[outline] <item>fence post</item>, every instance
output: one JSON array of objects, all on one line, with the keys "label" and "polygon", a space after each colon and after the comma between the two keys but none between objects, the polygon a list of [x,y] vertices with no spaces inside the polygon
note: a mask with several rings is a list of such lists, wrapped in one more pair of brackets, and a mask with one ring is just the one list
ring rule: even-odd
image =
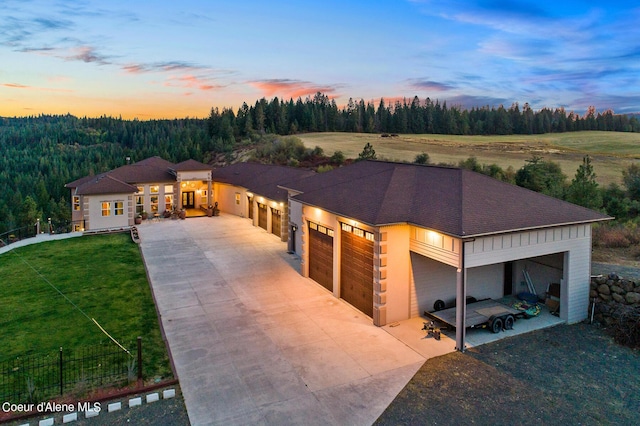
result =
[{"label": "fence post", "polygon": [[142,358],[142,340],[141,336],[137,336],[137,353],[138,375],[138,385],[140,388],[143,384]]},{"label": "fence post", "polygon": [[63,349],[64,348],[60,347],[59,354],[59,372],[60,390],[60,394],[62,397],[63,393],[64,386],[63,377]]}]

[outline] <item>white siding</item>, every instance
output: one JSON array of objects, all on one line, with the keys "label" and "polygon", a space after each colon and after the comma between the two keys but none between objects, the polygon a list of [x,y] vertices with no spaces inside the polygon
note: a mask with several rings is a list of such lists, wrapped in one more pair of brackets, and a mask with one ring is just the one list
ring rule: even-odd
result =
[{"label": "white siding", "polygon": [[[112,228],[117,228],[130,226],[131,213],[133,209],[131,205],[132,194],[105,194],[103,195],[84,196],[86,202],[88,202],[89,208],[89,223],[85,226],[92,230]],[[114,211],[114,203],[117,201],[123,201],[123,207],[124,211],[122,215],[115,216]],[[102,216],[102,202],[110,202],[110,216]]]},{"label": "white siding", "polygon": [[504,297],[504,264],[497,264],[478,267],[467,269],[467,296],[471,296],[479,300],[488,298],[497,299]]},{"label": "white siding", "polygon": [[[570,323],[579,322],[587,317],[591,253],[591,226],[586,224],[523,232],[506,235],[483,237],[467,243],[465,247],[465,267],[472,267],[530,258],[557,253],[566,253],[564,273],[561,291],[561,318]],[[519,286],[519,276],[516,276],[515,286]]]},{"label": "white siding", "polygon": [[459,266],[460,244],[460,240],[451,237],[440,233],[422,228],[412,226],[410,230],[410,250],[422,255],[454,267]]},{"label": "white siding", "polygon": [[439,299],[444,301],[449,305],[455,301],[456,295],[456,268],[426,257],[416,253],[412,252],[410,254],[412,273],[411,297],[411,317],[420,316],[426,311],[433,311],[434,302]]}]

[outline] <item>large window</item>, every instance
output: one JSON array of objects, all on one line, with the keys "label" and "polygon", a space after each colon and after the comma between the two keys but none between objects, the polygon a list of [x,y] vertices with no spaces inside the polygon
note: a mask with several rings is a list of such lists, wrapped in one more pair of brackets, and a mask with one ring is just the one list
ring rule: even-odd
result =
[{"label": "large window", "polygon": [[118,216],[120,215],[124,215],[124,202],[122,201],[115,201],[114,204],[114,215]]},{"label": "large window", "polygon": [[173,208],[173,185],[165,185],[164,188],[164,196],[165,210],[170,212]]},{"label": "large window", "polygon": [[151,195],[150,198],[151,211],[154,213],[157,213],[159,208],[159,196],[157,195]]},{"label": "large window", "polygon": [[207,205],[208,201],[208,199],[207,194],[208,196],[208,192],[207,190],[203,190],[201,191],[201,195],[200,204],[203,205]]},{"label": "large window", "polygon": [[135,196],[136,208],[136,213],[137,215],[141,214],[144,210],[144,186],[138,186],[138,190]]},{"label": "large window", "polygon": [[103,201],[102,203],[101,201],[101,214],[103,217],[110,216],[111,214],[111,202],[107,201]]},{"label": "large window", "polygon": [[73,196],[73,210],[78,211],[80,210],[80,197],[78,196]]}]

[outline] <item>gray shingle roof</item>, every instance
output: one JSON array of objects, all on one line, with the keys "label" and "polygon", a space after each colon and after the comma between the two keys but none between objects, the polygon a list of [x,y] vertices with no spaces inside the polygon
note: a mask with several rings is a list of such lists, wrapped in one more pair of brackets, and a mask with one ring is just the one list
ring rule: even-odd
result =
[{"label": "gray shingle roof", "polygon": [[293,199],[372,225],[408,223],[436,230],[453,236],[466,237],[575,223],[602,221],[611,218],[598,212],[497,180],[487,176],[467,170],[455,168],[375,161],[365,161],[283,185],[290,189],[302,192]]},{"label": "gray shingle roof", "polygon": [[152,183],[175,182],[175,176],[171,173],[171,169],[175,165],[159,157],[151,157],[144,160],[131,164],[122,166],[107,172],[94,176],[87,176],[72,182],[65,185],[68,188],[78,188],[83,187],[84,194],[97,194],[102,192],[97,192],[101,186],[93,189],[88,189],[88,185],[95,185],[101,180],[97,179],[107,175],[119,181],[129,184]]},{"label": "gray shingle roof", "polygon": [[102,175],[95,176],[76,187],[76,194],[79,195],[113,194],[135,193],[137,191],[137,187],[121,181],[114,177],[108,174],[100,174]]},{"label": "gray shingle roof", "polygon": [[246,188],[248,190],[276,201],[286,202],[288,198],[288,193],[285,189],[279,188],[279,185],[293,181],[297,181],[316,174],[315,172],[303,169],[283,166],[246,162],[244,163],[238,163],[218,169],[214,170],[212,174],[212,180],[218,182],[230,184]]}]

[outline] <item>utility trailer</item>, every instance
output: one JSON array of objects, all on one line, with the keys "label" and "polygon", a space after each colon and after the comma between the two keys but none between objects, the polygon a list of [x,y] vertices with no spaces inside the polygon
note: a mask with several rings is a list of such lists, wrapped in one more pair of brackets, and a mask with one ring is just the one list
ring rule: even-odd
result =
[{"label": "utility trailer", "polygon": [[[466,309],[466,328],[487,328],[495,334],[503,330],[508,330],[513,328],[515,320],[526,316],[525,312],[518,310],[492,299],[486,299],[467,304]],[[445,324],[455,329],[456,327],[456,307],[454,307],[431,312],[425,311],[424,315],[434,320]]]}]

